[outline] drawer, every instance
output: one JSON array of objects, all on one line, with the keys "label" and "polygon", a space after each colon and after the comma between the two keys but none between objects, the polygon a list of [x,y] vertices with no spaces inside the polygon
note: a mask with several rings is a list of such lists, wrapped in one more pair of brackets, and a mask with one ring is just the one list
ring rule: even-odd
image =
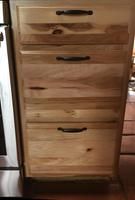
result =
[{"label": "drawer", "polygon": [[58,5],[57,0],[55,5],[51,6],[51,2],[47,7],[45,2],[42,3],[42,6],[32,4],[32,6],[26,5],[24,4],[17,7],[17,13],[18,19],[20,40],[22,44],[84,44],[114,44],[118,43],[120,44],[124,44],[128,43],[128,36],[129,38],[128,29],[128,25],[130,17],[130,12],[128,7],[123,5],[92,5],[90,2],[85,5],[85,1],[80,8],[79,3],[69,6],[69,3],[65,3],[62,7]]},{"label": "drawer", "polygon": [[45,174],[48,176],[62,176],[87,175],[109,175],[113,173],[115,160],[115,153],[117,134],[117,123],[73,123],[69,124],[63,123],[45,123],[35,124],[27,123],[28,154],[29,160],[28,164],[29,166],[30,174],[38,175]]},{"label": "drawer", "polygon": [[73,97],[71,98],[88,97],[120,97],[124,71],[125,62],[127,57],[127,54],[124,46],[120,45],[107,45],[109,46],[101,45],[90,45],[81,46],[83,45],[73,46],[75,45],[67,46],[42,46],[27,46],[22,48],[20,53],[21,57],[22,75],[24,83],[24,92],[25,98],[64,98]]},{"label": "drawer", "polygon": [[125,45],[25,45],[23,46],[22,46],[20,51],[20,55],[22,58],[22,63],[27,64],[39,64],[37,65],[44,64],[75,64],[73,63],[80,64],[106,64],[121,63],[125,63],[127,59],[127,46]]},{"label": "drawer", "polygon": [[62,101],[58,103],[54,102],[50,103],[43,102],[45,103],[25,103],[25,113],[26,121],[29,122],[89,122],[94,121],[92,122],[101,121],[111,122],[114,121],[118,121],[120,116],[120,107],[119,102],[95,102],[95,103],[88,101],[75,101],[71,100],[73,101],[62,102]]}]

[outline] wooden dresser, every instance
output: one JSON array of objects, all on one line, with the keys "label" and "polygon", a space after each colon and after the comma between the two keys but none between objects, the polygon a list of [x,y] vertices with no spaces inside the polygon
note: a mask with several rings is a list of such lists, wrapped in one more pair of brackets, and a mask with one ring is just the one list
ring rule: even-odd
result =
[{"label": "wooden dresser", "polygon": [[22,131],[24,158],[25,177],[42,177],[45,179],[87,179],[93,177],[107,177],[112,178],[117,176],[124,114],[129,73],[130,69],[133,42],[134,26],[134,21],[133,10],[135,12],[134,1],[130,0],[80,0],[76,1],[70,0],[9,0],[10,4],[16,61],[16,67]]}]

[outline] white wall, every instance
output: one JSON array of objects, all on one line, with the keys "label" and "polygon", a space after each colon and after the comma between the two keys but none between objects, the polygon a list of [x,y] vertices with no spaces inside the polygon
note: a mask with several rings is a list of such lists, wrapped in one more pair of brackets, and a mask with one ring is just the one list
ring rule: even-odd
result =
[{"label": "white wall", "polygon": [[5,27],[1,28],[0,29],[4,35],[4,40],[5,41],[1,42],[0,49],[0,98],[1,102],[3,119],[5,136],[7,153],[9,161],[11,167],[17,167],[18,165],[17,159],[16,144],[15,129],[14,118],[12,100],[11,87],[10,83],[9,68],[8,58],[7,54],[6,37],[4,33],[4,28]]}]

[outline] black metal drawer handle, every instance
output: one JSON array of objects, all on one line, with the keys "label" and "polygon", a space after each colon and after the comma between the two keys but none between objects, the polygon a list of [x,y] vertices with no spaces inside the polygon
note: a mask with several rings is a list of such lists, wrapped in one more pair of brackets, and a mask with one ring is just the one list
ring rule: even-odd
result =
[{"label": "black metal drawer handle", "polygon": [[59,10],[55,12],[57,13],[55,14],[60,15],[93,15],[93,11],[91,10],[85,11],[87,10]]},{"label": "black metal drawer handle", "polygon": [[61,57],[63,56],[59,56],[55,58],[58,60],[67,61],[81,61],[90,60],[90,56],[76,57],[71,57],[69,56],[70,57],[66,56]]},{"label": "black metal drawer handle", "polygon": [[76,133],[83,132],[84,131],[88,129],[84,127],[85,128],[63,128],[59,127],[57,130],[64,132],[71,133]]}]

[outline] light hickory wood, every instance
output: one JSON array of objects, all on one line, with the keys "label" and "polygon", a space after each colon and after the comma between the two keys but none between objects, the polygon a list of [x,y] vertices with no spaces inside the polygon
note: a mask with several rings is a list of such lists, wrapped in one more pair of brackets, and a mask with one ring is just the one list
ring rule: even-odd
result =
[{"label": "light hickory wood", "polygon": [[[56,124],[46,124],[45,127],[41,124],[28,124],[27,134],[29,139],[28,142],[29,143],[28,148],[30,168],[30,173],[36,173],[37,171],[41,171],[38,173],[48,173],[51,177],[51,174],[56,175],[63,169],[65,174],[71,175],[79,173],[85,175],[89,175],[91,169],[95,167],[101,167],[101,169],[105,167],[113,167],[114,157],[114,152],[116,136],[116,128],[117,124],[110,124],[110,128],[107,124],[94,124],[80,123],[68,124],[58,123],[60,124],[54,123]],[[57,130],[58,127],[69,128],[81,128],[86,127],[87,129],[80,133],[64,133]],[[95,170],[95,174],[99,172]],[[41,136],[39,138],[37,134]]]},{"label": "light hickory wood", "polygon": [[[131,51],[130,54],[133,33],[133,29],[134,1],[130,0],[109,1],[105,0],[80,0],[76,1],[68,0],[48,0],[44,1],[40,0],[10,0],[15,49],[17,78],[23,135],[24,162],[25,168],[25,176],[30,177],[56,178],[63,177],[61,178],[71,177],[71,179],[82,177],[88,178],[92,175],[97,176],[116,176],[118,169],[118,164],[121,141],[122,124],[124,111],[126,91],[128,83],[128,78],[131,56]],[[56,125],[62,124],[66,126],[77,126],[89,124],[87,131],[93,130],[93,136],[89,134],[77,135],[80,139],[65,139],[65,145],[56,129]],[[56,10],[93,10],[92,15],[56,15]],[[72,57],[89,56],[90,60],[76,61],[65,61],[55,58],[58,56]],[[95,151],[89,151],[83,155],[83,147],[94,145]],[[117,126],[113,127],[109,125],[104,126],[104,124],[111,124],[116,121]],[[51,167],[46,165],[46,162],[51,163]],[[90,160],[88,154],[92,156],[92,160]],[[98,126],[101,122],[102,126]],[[60,159],[56,159],[58,155]],[[78,159],[72,158],[76,156]],[[95,129],[92,124],[95,124]],[[65,166],[63,162],[64,157]],[[73,156],[71,150],[73,150]]]},{"label": "light hickory wood", "polygon": [[68,128],[75,128],[75,125],[77,128],[88,127],[86,128],[94,130],[97,129],[98,131],[103,130],[116,130],[118,127],[118,122],[108,122],[110,123],[102,122],[97,122],[91,123],[93,122],[85,123],[84,122],[78,123],[61,123],[55,122],[57,123],[26,123],[26,126],[28,130],[33,130],[35,129],[40,131],[41,130],[56,129],[56,128],[61,126],[62,124]]},{"label": "light hickory wood", "polygon": [[[30,177],[33,177],[42,180],[85,180],[98,179],[100,178],[104,180],[105,178],[114,177],[115,177],[114,173],[113,172],[113,168],[109,166],[81,166],[81,168],[77,166],[72,166],[72,171],[69,171],[69,167],[64,166],[58,167],[51,167],[51,173],[50,170],[50,165],[48,168],[47,166],[42,168],[42,166],[36,163],[43,163],[42,159],[32,159],[30,163],[29,162],[30,168],[30,173],[28,173],[29,178]],[[45,169],[45,172],[44,170]]]},{"label": "light hickory wood", "polygon": [[119,108],[115,107],[115,104],[114,107],[110,104],[111,105],[110,108],[106,108],[106,106],[100,107],[100,103],[98,108],[98,102],[96,108],[88,108],[88,107],[84,109],[82,104],[81,108],[77,107],[76,108],[72,107],[67,108],[65,103],[65,108],[61,109],[61,104],[54,108],[55,109],[49,108],[51,109],[45,107],[44,105],[35,106],[34,104],[29,106],[29,104],[25,105],[25,110],[26,120],[29,122],[59,122],[63,121],[74,122],[81,122],[100,121],[118,121],[119,119]]},{"label": "light hickory wood", "polygon": [[[55,122],[57,123],[28,123],[26,124],[27,130],[27,137],[28,137],[30,141],[52,141],[56,140],[60,141],[63,139],[68,140],[68,139],[72,140],[72,139],[74,140],[78,138],[79,139],[83,139],[88,136],[92,137],[96,134],[100,139],[102,138],[104,133],[110,135],[111,135],[117,132],[118,124],[113,122],[111,123],[102,122],[86,123],[82,122],[78,123],[61,123]],[[80,129],[85,127],[88,130],[85,130],[79,133],[65,133],[59,130],[57,130],[59,127],[64,128],[78,128]]]},{"label": "light hickory wood", "polygon": [[17,6],[17,12],[19,19],[19,25],[20,39],[22,44],[28,44],[32,43],[37,44],[41,43],[46,44],[59,44],[57,43],[69,44],[86,43],[84,44],[93,43],[102,43],[100,44],[107,43],[128,43],[128,24],[130,13],[128,7],[122,6],[109,6],[103,7],[105,6],[92,5],[90,4],[86,7],[82,5],[81,10],[90,10],[94,13],[91,15],[67,15],[57,15],[56,12],[63,10],[77,10],[81,7],[77,5],[69,6],[69,3],[64,5],[63,7],[59,7],[56,1],[55,7],[44,6],[40,7],[36,6],[31,7],[26,5],[26,6]]},{"label": "light hickory wood", "polygon": [[[84,46],[85,45],[76,45],[67,46],[63,45],[59,46],[52,45],[54,46],[37,46],[33,47],[31,44],[30,46],[26,46],[22,48],[21,52],[22,62],[24,64],[72,64],[76,63],[77,64],[87,64],[85,63],[94,64],[99,64],[97,63],[103,64],[124,63],[125,63],[127,55],[127,53],[126,46],[122,45],[119,46],[115,45],[107,45],[109,46],[101,45],[96,45],[92,46],[88,45]],[[59,59],[59,57],[87,57],[88,55],[88,59],[80,61],[74,60],[69,60],[71,61]]]},{"label": "light hickory wood", "polygon": [[101,0],[103,1],[95,0],[89,0],[81,1],[83,0],[78,0],[77,5],[75,4],[77,3],[71,0],[50,0],[52,1],[48,0],[44,1],[40,0],[38,0],[38,3],[37,0],[29,0],[31,1],[25,0],[14,0],[14,2],[11,1],[13,0],[10,0],[12,4],[13,4],[13,3],[17,5],[24,6],[24,4],[26,5],[33,6],[31,5],[37,6],[41,6],[52,7],[56,7],[56,2],[57,4],[57,6],[63,6],[68,5],[70,7],[75,6],[82,7],[86,6],[85,7],[93,5],[111,5],[109,6],[116,5],[131,6],[135,5],[135,4],[134,0],[120,0],[116,2],[111,0],[107,1],[109,0]]},{"label": "light hickory wood", "polygon": [[77,100],[72,98],[64,99],[51,99],[45,100],[44,98],[42,102],[40,98],[39,101],[34,100],[36,99],[28,98],[30,99],[26,99],[25,104],[25,108],[29,109],[30,110],[34,110],[34,109],[38,110],[42,110],[59,109],[79,109],[111,109],[111,108],[115,109],[119,109],[120,103],[119,99],[115,98],[117,99],[108,100],[108,98],[103,98],[103,101],[97,101],[97,97],[95,101],[93,99],[89,98],[83,98],[79,99],[79,97]]},{"label": "light hickory wood", "polygon": [[[93,47],[87,45],[85,46],[73,46],[69,47],[65,46],[49,46],[25,47],[21,50],[22,75],[24,83],[24,93],[25,97],[38,98],[67,98],[70,96],[74,98],[77,97],[100,97],[104,96],[108,97],[121,96],[121,89],[124,70],[124,65],[126,58],[127,52],[126,54],[125,46],[111,46],[105,47],[104,45],[98,46],[94,45]],[[67,57],[81,57],[88,56],[91,58],[87,61],[67,61],[57,60],[58,56]]]},{"label": "light hickory wood", "polygon": [[[121,96],[120,87],[121,89],[122,80],[124,69],[124,61],[126,58],[126,51],[124,46],[107,46],[109,47],[101,46],[73,46],[69,47],[63,46],[64,47],[58,46],[51,46],[44,47],[40,46],[34,47],[25,47],[21,50],[22,66],[22,71],[24,83],[25,91],[25,97],[29,97],[36,98],[37,96],[43,98],[67,98],[69,95],[73,97],[90,97],[95,96],[99,97],[105,94],[112,97],[115,96]],[[86,61],[66,61],[56,60],[57,56],[64,56],[68,57],[71,56],[75,57],[82,56],[90,56],[90,60]],[[105,58],[107,55],[107,59]]]},{"label": "light hickory wood", "polygon": [[37,53],[40,51],[45,53],[46,54],[54,53],[55,55],[58,52],[64,52],[69,53],[70,51],[80,53],[80,52],[85,53],[90,51],[91,52],[101,51],[105,50],[107,54],[107,50],[112,53],[116,51],[117,52],[126,52],[127,50],[127,45],[122,45],[124,44],[118,45],[120,44],[110,45],[112,44],[107,45],[103,44],[104,45],[99,45],[98,43],[95,45],[67,45],[63,44],[55,45],[30,45],[32,44],[26,45],[21,45],[20,48],[20,52],[26,52],[28,54],[32,52],[36,54]]},{"label": "light hickory wood", "polygon": [[40,105],[47,109],[48,108],[57,108],[58,106],[64,109],[66,104],[67,108],[82,108],[82,107],[87,109],[88,108],[110,108],[110,104],[111,105],[118,108],[121,102],[121,98],[119,97],[98,97],[100,98],[94,97],[90,97],[90,98],[85,97],[69,98],[70,97],[66,98],[32,98],[31,96],[28,98],[24,97],[24,102],[25,104],[29,104],[29,106],[31,106],[30,104],[35,104],[35,107],[38,104],[42,104]]}]

